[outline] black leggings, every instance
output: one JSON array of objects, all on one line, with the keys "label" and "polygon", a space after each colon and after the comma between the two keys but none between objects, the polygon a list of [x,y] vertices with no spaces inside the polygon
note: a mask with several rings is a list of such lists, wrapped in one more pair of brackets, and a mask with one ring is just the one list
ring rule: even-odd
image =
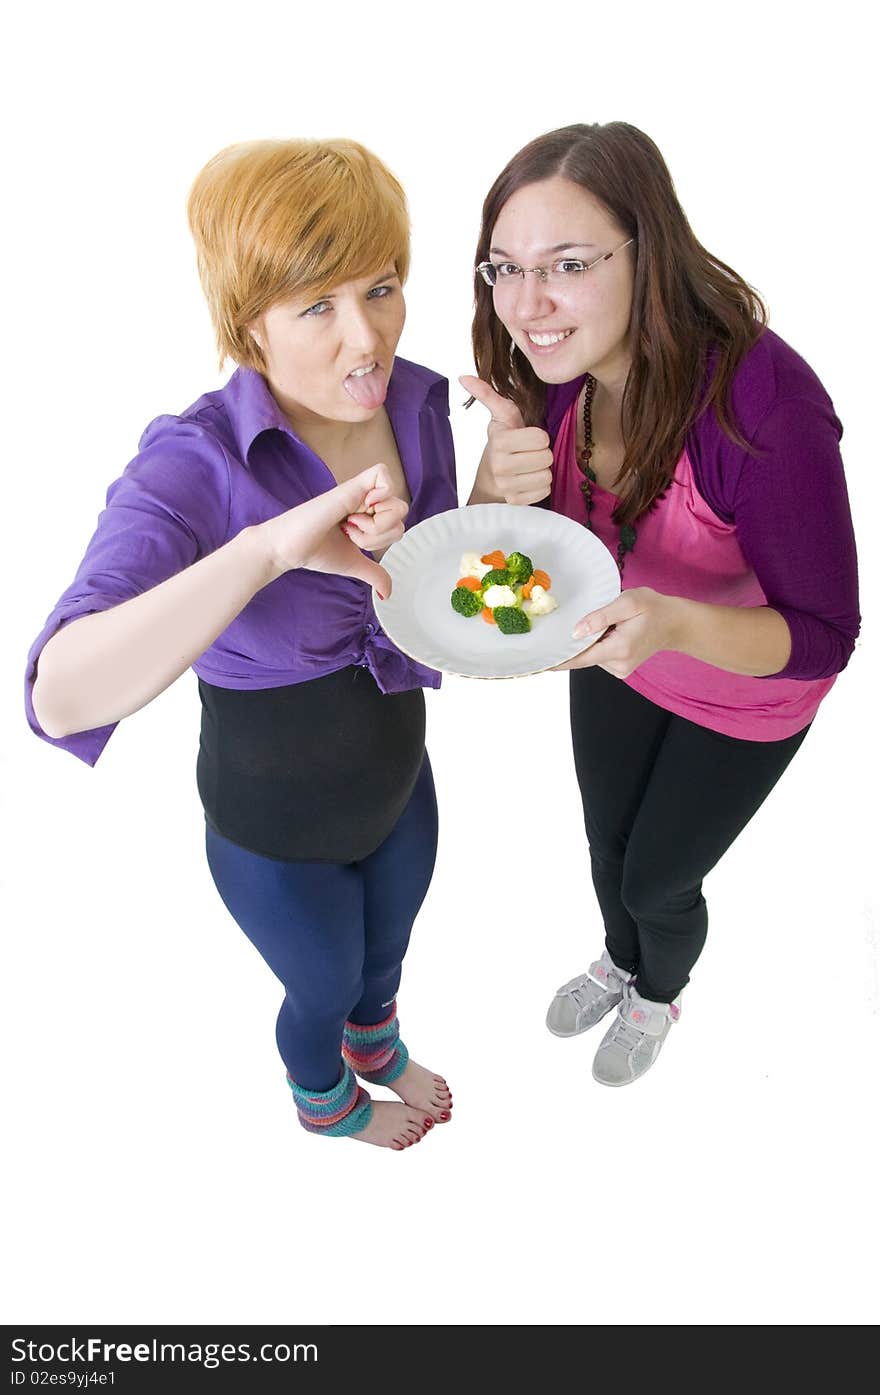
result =
[{"label": "black leggings", "polygon": [[604,921],[608,953],[618,967],[636,973],[636,987],[643,997],[660,1002],[671,1002],[685,985],[706,939],[707,917],[702,882],[766,798],[804,739],[807,729],[781,741],[755,742],[720,734],[660,708],[599,667],[571,672],[570,696],[573,748],[590,850],[592,877]]}]

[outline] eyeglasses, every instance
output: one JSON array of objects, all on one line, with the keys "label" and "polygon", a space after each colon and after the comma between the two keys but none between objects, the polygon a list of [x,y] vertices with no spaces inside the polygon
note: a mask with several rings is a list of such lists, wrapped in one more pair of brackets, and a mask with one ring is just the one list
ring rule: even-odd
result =
[{"label": "eyeglasses", "polygon": [[524,283],[526,274],[531,273],[538,275],[543,284],[559,287],[576,284],[581,276],[634,242],[636,238],[630,238],[624,243],[589,262],[573,257],[562,258],[547,267],[523,268],[511,261],[499,263],[484,261],[475,268],[486,284],[493,288],[507,285],[512,286],[519,282]]}]

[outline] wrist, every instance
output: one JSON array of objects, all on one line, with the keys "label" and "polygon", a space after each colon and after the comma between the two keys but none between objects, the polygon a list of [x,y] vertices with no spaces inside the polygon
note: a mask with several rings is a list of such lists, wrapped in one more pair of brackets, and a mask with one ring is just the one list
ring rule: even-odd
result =
[{"label": "wrist", "polygon": [[479,484],[476,480],[467,501],[468,505],[489,503],[498,501],[496,496],[488,494]]},{"label": "wrist", "polygon": [[498,489],[490,471],[485,467],[482,463],[477,472],[468,502],[472,504],[491,503],[502,501],[504,496]]},{"label": "wrist", "polygon": [[253,579],[254,594],[289,569],[278,554],[275,545],[275,531],[273,527],[274,519],[264,523],[246,527],[230,542],[230,547],[235,549],[241,565]]},{"label": "wrist", "polygon": [[693,643],[694,628],[697,622],[698,604],[684,597],[663,595],[663,601],[665,616],[665,636],[666,642],[663,647],[668,650],[683,653],[689,653]]}]

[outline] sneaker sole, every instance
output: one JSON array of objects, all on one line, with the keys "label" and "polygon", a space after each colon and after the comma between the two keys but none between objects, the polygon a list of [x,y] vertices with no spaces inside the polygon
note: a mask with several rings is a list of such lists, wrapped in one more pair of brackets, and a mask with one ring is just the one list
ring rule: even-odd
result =
[{"label": "sneaker sole", "polygon": [[613,1081],[606,1080],[596,1073],[594,1064],[591,1074],[594,1080],[598,1083],[609,1088],[618,1088],[627,1086],[636,1083],[648,1073],[656,1062],[660,1055],[659,1051],[655,1057],[644,1070],[637,1075],[627,1080]]},{"label": "sneaker sole", "polygon": [[595,1070],[592,1071],[592,1078],[598,1083],[609,1088],[621,1088],[635,1083],[646,1075],[651,1068],[650,1066],[639,1075],[627,1080],[611,1081],[607,1080],[596,1074]]}]

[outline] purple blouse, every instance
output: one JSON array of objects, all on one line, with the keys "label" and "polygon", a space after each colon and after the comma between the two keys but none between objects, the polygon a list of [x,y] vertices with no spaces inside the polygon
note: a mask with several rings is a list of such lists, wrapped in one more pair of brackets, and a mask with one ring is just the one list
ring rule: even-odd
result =
[{"label": "purple blouse", "polygon": [[[753,455],[731,441],[719,424],[713,407],[702,412],[686,434],[685,445],[699,493],[718,518],[734,526],[741,551],[752,568],[769,605],[783,615],[790,629],[792,645],[789,662],[774,678],[817,679],[830,677],[844,668],[852,652],[859,627],[857,556],[839,443],[843,431],[828,395],[810,366],[773,332],[766,329],[739,365],[732,382],[731,407],[740,431],[756,451]],[[547,429],[554,440],[567,408],[584,383],[582,378],[547,390]]]},{"label": "purple blouse", "polygon": [[[106,505],[73,582],[56,604],[30,651],[26,679],[26,710],[33,732],[94,766],[116,724],[52,740],[39,726],[30,700],[40,652],[54,633],[72,619],[110,608],[152,588],[234,538],[243,528],[265,521],[336,486],[328,466],[294,433],[260,373],[240,367],[221,390],[204,395],[179,416],[160,416],[149,425],[140,440],[139,453],[109,490]],[[298,569],[288,572],[259,591],[192,667],[209,684],[232,689],[262,689],[300,683],[356,664],[369,670],[383,693],[440,686],[440,675],[404,656],[380,630],[368,586],[359,580]],[[446,380],[419,365],[396,358],[385,401],[411,498],[406,526],[458,505]]]}]

